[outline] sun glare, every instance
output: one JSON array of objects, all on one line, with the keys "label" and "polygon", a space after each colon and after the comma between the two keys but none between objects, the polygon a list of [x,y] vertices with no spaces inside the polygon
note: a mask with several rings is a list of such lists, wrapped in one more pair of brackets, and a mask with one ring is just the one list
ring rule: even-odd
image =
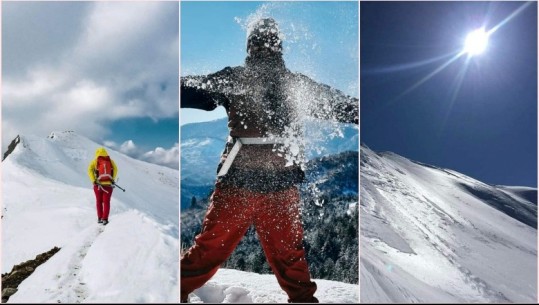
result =
[{"label": "sun glare", "polygon": [[472,56],[477,55],[483,53],[487,46],[488,42],[489,35],[485,30],[481,28],[469,33],[465,40],[464,51],[465,52]]}]

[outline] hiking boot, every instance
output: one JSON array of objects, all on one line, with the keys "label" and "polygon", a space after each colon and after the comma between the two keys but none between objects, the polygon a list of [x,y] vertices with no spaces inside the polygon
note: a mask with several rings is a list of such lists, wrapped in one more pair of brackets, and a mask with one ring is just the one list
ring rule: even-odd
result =
[{"label": "hiking boot", "polygon": [[102,223],[104,225],[106,225],[110,222],[108,220],[104,219],[103,218]]},{"label": "hiking boot", "polygon": [[288,299],[288,303],[319,303],[319,301],[316,297],[312,296],[310,299],[306,300],[292,300]]},{"label": "hiking boot", "polygon": [[181,295],[180,303],[189,303],[189,295]]},{"label": "hiking boot", "polygon": [[103,223],[103,220],[102,219],[98,219],[98,223]]}]

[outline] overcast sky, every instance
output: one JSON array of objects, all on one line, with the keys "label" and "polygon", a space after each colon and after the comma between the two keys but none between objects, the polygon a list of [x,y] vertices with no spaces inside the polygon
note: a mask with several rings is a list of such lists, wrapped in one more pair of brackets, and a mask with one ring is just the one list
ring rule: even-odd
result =
[{"label": "overcast sky", "polygon": [[2,3],[2,151],[17,134],[32,134],[45,137],[52,131],[72,130],[93,140],[125,152],[132,156],[152,162],[178,168],[178,100],[179,8],[176,2],[6,2]]}]

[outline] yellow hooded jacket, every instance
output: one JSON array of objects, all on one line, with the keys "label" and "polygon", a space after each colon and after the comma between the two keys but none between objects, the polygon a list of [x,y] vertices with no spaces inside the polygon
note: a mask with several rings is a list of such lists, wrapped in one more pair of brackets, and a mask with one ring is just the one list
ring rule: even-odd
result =
[{"label": "yellow hooded jacket", "polygon": [[[104,147],[100,147],[98,148],[97,148],[95,153],[95,157],[90,163],[88,167],[88,174],[91,181],[94,182],[97,180],[96,172],[97,162],[97,158],[101,156],[108,156],[108,154]],[[112,168],[113,168],[112,174],[113,176],[113,180],[115,180],[118,172],[117,166],[116,166],[115,162],[111,159]],[[113,183],[109,181],[104,181],[100,183],[103,185],[110,185]]]}]

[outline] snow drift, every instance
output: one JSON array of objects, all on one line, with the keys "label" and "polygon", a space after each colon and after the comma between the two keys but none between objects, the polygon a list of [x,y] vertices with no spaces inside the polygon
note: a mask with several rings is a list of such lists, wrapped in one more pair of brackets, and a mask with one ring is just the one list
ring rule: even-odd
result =
[{"label": "snow drift", "polygon": [[54,132],[46,138],[31,136],[20,136],[20,142],[13,151],[2,163],[3,186],[2,235],[2,273],[7,272],[14,266],[56,246],[62,249],[39,268],[19,286],[18,292],[11,297],[9,302],[70,302],[178,302],[178,248],[179,182],[177,170],[133,159],[108,148],[109,154],[118,166],[119,185],[126,189],[125,193],[118,189],[114,190],[111,202],[110,222],[106,227],[97,223],[94,194],[87,173],[87,166],[94,157],[95,149],[100,145],[72,132]]},{"label": "snow drift", "polygon": [[516,302],[529,303],[537,301],[537,188],[494,186],[486,184],[454,171],[435,167],[412,161],[393,153],[375,153],[365,146],[361,146],[361,164],[360,195],[361,253],[360,276],[362,302]]},{"label": "snow drift", "polygon": [[[190,296],[190,303],[287,303],[288,298],[284,291],[280,288],[274,275],[270,274],[258,274],[229,269],[219,269],[215,276],[202,287],[194,291]],[[315,295],[321,303],[359,303],[359,289],[358,285],[326,280],[313,279],[317,285],[317,291]]]}]

